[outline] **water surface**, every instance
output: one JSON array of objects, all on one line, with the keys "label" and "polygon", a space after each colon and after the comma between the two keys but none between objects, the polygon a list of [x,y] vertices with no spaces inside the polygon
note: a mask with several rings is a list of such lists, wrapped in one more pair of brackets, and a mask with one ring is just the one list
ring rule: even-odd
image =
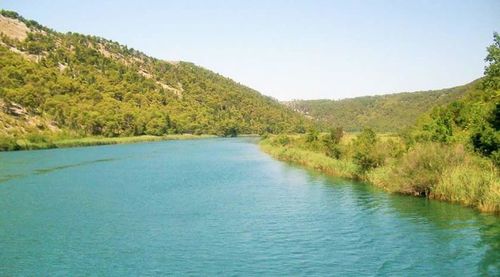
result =
[{"label": "water surface", "polygon": [[446,203],[387,194],[366,185],[324,176],[274,160],[260,151],[254,139],[209,139],[192,141],[177,141],[21,152],[0,153],[0,276],[28,275],[35,276],[103,275],[110,276],[139,275],[313,275],[414,275],[445,275],[466,276],[500,274],[500,221],[498,217],[480,214],[470,209]]}]

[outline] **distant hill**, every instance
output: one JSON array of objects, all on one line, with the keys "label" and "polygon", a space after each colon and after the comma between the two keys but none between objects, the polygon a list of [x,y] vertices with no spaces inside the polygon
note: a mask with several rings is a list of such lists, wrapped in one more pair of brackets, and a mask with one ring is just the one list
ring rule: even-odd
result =
[{"label": "distant hill", "polygon": [[25,19],[14,12],[2,10],[0,16],[0,136],[14,137],[24,136],[31,133],[53,133],[64,132],[81,135],[97,135],[108,136],[161,135],[169,133],[182,133],[232,135],[240,133],[271,133],[304,131],[311,123],[304,116],[284,106],[274,99],[267,97],[252,89],[211,71],[187,62],[169,62],[150,57],[138,51],[103,38],[73,33],[60,33],[45,27],[34,21]]},{"label": "distant hill", "polygon": [[319,121],[324,125],[331,126],[340,126],[349,131],[358,131],[366,127],[371,128],[379,132],[391,132],[398,131],[413,125],[420,116],[429,111],[434,107],[447,104],[461,98],[470,90],[480,82],[477,80],[469,84],[462,86],[439,90],[410,92],[373,96],[369,96],[338,100],[296,100],[284,102],[283,103],[296,111],[300,112]]}]

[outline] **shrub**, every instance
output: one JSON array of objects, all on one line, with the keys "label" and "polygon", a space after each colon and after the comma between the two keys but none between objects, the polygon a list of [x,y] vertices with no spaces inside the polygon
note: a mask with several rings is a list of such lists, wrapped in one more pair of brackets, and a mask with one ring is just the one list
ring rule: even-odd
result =
[{"label": "shrub", "polygon": [[462,145],[451,146],[438,143],[426,143],[424,144],[418,144],[412,149],[395,162],[387,176],[388,180],[390,180],[392,189],[401,193],[425,196],[429,196],[434,187],[438,184],[444,171],[447,167],[457,165],[464,161],[466,153]]},{"label": "shrub", "polygon": [[354,162],[358,165],[361,173],[363,173],[373,168],[375,168],[383,164],[384,156],[382,155],[383,153],[377,150],[377,144],[378,140],[374,131],[370,129],[364,129],[362,133],[356,137],[353,143],[354,149],[354,153],[353,158]]},{"label": "shrub", "polygon": [[491,154],[491,158],[494,164],[498,167],[500,167],[500,150],[498,150],[496,151]]},{"label": "shrub", "polygon": [[341,149],[339,145],[337,144],[326,144],[326,149],[325,153],[327,156],[335,159],[339,159],[341,156]]},{"label": "shrub", "polygon": [[146,125],[146,127],[145,134],[150,135],[160,136],[164,134],[165,134],[165,129],[166,125],[164,120],[161,118],[152,118]]},{"label": "shrub", "polygon": [[325,148],[325,154],[329,157],[337,159],[339,159],[341,155],[341,149],[339,145],[340,142],[343,136],[343,130],[340,126],[339,128],[331,129],[329,133],[321,139]]},{"label": "shrub", "polygon": [[318,130],[314,129],[310,129],[306,135],[306,142],[309,143],[315,142],[318,141],[319,135],[319,134]]},{"label": "shrub", "polygon": [[335,128],[331,128],[327,136],[328,140],[334,144],[339,144],[344,134],[343,129],[342,127],[339,127]]},{"label": "shrub", "polygon": [[297,147],[276,147],[276,145],[268,144],[266,140],[261,143],[262,149],[277,159],[302,165],[334,176],[349,178],[357,178],[357,166],[351,162],[343,160],[335,160],[327,157],[321,153],[318,153],[314,151],[305,150]]},{"label": "shrub", "polygon": [[28,135],[27,136],[26,138],[29,142],[34,143],[46,143],[50,142],[50,139],[47,137],[41,134],[37,133],[32,133]]},{"label": "shrub", "polygon": [[281,134],[277,136],[275,141],[279,144],[279,145],[284,146],[288,145],[290,143],[290,139],[289,136],[288,136],[284,134]]},{"label": "shrub", "polygon": [[18,145],[15,138],[5,137],[0,137],[0,151],[5,151],[20,150],[21,147]]}]

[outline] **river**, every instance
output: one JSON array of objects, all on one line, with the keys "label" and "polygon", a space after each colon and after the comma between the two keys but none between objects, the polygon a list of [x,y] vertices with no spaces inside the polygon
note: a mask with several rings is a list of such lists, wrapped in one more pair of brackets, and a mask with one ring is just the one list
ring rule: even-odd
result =
[{"label": "river", "polygon": [[500,218],[452,204],[418,198],[388,194],[365,184],[329,177],[274,160],[259,150],[256,138],[173,141],[63,149],[0,153],[0,276],[80,276],[84,275],[111,276],[147,275],[244,276],[310,275],[331,276],[399,275],[410,276],[444,275],[451,276],[500,275]]}]

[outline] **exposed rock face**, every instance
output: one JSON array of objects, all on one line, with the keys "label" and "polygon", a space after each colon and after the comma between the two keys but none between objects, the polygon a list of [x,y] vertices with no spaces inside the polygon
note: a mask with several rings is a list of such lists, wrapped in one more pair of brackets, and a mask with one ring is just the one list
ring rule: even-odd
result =
[{"label": "exposed rock face", "polygon": [[48,118],[30,113],[28,109],[18,104],[0,99],[0,136],[5,136],[9,137],[21,134],[26,134],[31,132],[44,131],[57,132],[61,130],[56,123]]},{"label": "exposed rock face", "polygon": [[30,30],[24,23],[16,19],[9,18],[4,16],[0,15],[0,33],[1,33],[8,37],[12,39],[16,39],[21,41],[27,38],[27,35]]},{"label": "exposed rock face", "polygon": [[5,113],[18,117],[26,116],[28,115],[28,111],[23,107],[20,105],[16,103],[10,102],[12,103],[4,104],[3,107]]},{"label": "exposed rock face", "polygon": [[29,114],[28,110],[19,104],[13,102],[5,101],[2,99],[0,99],[0,112],[2,112],[8,115],[14,116],[17,117],[23,117],[29,115]]}]

